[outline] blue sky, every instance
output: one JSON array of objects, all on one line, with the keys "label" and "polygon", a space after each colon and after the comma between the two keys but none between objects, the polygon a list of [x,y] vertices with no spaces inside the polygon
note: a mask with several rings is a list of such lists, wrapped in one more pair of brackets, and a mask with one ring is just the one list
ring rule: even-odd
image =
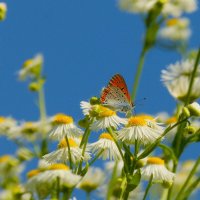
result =
[{"label": "blue sky", "polygon": [[[27,84],[17,81],[17,72],[25,60],[32,57],[38,53],[42,53],[45,59],[44,66],[44,73],[48,79],[45,86],[47,112],[49,116],[61,112],[74,116],[76,120],[80,119],[82,115],[79,104],[81,100],[87,100],[92,96],[99,95],[102,88],[114,74],[119,73],[123,75],[130,90],[132,89],[134,75],[142,43],[142,36],[144,33],[144,29],[140,16],[129,14],[120,11],[117,6],[117,1],[98,0],[62,0],[56,1],[50,0],[46,1],[36,0],[19,0],[17,1],[10,0],[5,1],[8,6],[8,13],[6,21],[0,24],[0,115],[7,116],[12,116],[19,120],[36,120],[40,117],[36,103],[36,95],[27,90]],[[160,73],[167,65],[181,59],[177,52],[164,51],[155,47],[148,55],[146,59],[144,69],[137,97],[139,104],[136,108],[136,112],[144,112],[153,114],[163,111],[173,112],[176,102],[168,93],[160,81]],[[193,33],[190,42],[190,48],[198,48],[200,39],[200,28],[199,23],[200,13],[197,11],[189,16]],[[198,156],[193,153],[198,148],[196,146],[186,151],[185,158],[194,158]],[[14,151],[6,141],[1,149],[0,154]],[[148,99],[140,103],[140,99],[146,98]],[[5,141],[1,137],[0,142]]]}]

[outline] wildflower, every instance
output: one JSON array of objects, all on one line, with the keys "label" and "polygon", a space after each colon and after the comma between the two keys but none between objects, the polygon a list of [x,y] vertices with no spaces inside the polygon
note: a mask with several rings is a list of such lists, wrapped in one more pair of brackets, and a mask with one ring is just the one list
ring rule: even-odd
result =
[{"label": "wildflower", "polygon": [[[49,163],[54,163],[58,161],[63,162],[69,161],[69,157],[68,146],[67,142],[65,138],[63,138],[58,145],[58,149],[50,153],[43,156],[44,159]],[[75,140],[71,138],[68,139],[70,150],[71,158],[73,163],[77,163],[81,161],[82,160],[89,160],[90,158],[90,156],[88,152],[86,151],[83,157],[82,154],[82,149],[78,147],[80,146],[75,142]]]},{"label": "wildflower", "polygon": [[79,188],[86,191],[86,192],[90,193],[92,191],[97,189],[103,182],[105,178],[105,175],[101,169],[99,168],[90,167],[85,175],[82,179],[77,186]]},{"label": "wildflower", "polygon": [[83,113],[84,115],[88,115],[96,119],[94,121],[91,125],[91,129],[94,130],[98,130],[105,129],[109,127],[111,127],[118,128],[121,124],[125,124],[126,123],[126,119],[121,118],[116,115],[116,112],[104,106],[100,105],[91,105],[90,103],[82,101],[81,104],[81,108],[83,109]]},{"label": "wildflower", "polygon": [[128,143],[131,144],[135,143],[136,140],[142,144],[146,145],[152,143],[159,137],[163,130],[163,128],[157,123],[153,117],[146,115],[136,115],[138,116],[133,116],[128,119],[128,122],[124,128],[118,131],[118,139],[119,139]]},{"label": "wildflower", "polygon": [[[102,157],[105,161],[105,159],[116,160],[120,160],[121,158],[121,156],[117,147],[112,137],[109,133],[102,133],[100,136],[98,141],[90,144],[89,146],[88,144],[88,149],[91,149],[91,151],[98,155],[99,154],[101,155],[98,157]],[[99,153],[102,152],[101,154]]]},{"label": "wildflower", "polygon": [[42,64],[43,64],[43,56],[40,54],[37,55],[33,58],[26,61],[24,63],[21,70],[19,71],[18,75],[20,80],[24,80],[29,77],[33,78],[37,77],[40,73]]},{"label": "wildflower", "polygon": [[69,137],[79,137],[83,132],[83,131],[74,125],[73,118],[70,116],[69,116],[62,114],[58,114],[53,117],[52,121],[55,126],[50,132],[49,134],[50,138],[60,140],[64,137],[66,136]]},{"label": "wildflower", "polygon": [[0,21],[3,21],[6,17],[7,9],[7,7],[6,3],[0,2]]},{"label": "wildflower", "polygon": [[[184,101],[186,100],[188,90],[190,82],[191,75],[193,71],[194,65],[194,60],[190,60],[188,59],[180,62],[177,62],[168,66],[167,70],[162,70],[162,73],[161,78],[168,90],[171,95],[179,100]],[[191,102],[200,97],[200,65],[198,65],[196,76],[194,78],[193,86],[191,90],[190,97],[190,102]]]},{"label": "wildflower", "polygon": [[158,157],[149,157],[147,160],[147,165],[142,168],[141,169],[141,173],[144,179],[145,179],[149,180],[152,175],[153,177],[152,181],[153,180],[155,182],[165,182],[172,183],[175,176],[175,174],[167,170],[167,169],[164,165],[164,160],[163,160]]},{"label": "wildflower", "polygon": [[161,38],[168,39],[174,41],[187,41],[191,34],[191,32],[189,28],[189,19],[185,18],[173,18],[166,21],[166,26],[160,29],[160,30],[159,34]]},{"label": "wildflower", "polygon": [[16,125],[16,121],[13,119],[9,117],[6,117],[0,116],[0,134],[5,134],[6,136],[6,134],[10,128]]},{"label": "wildflower", "polygon": [[19,160],[23,161],[32,159],[34,155],[28,148],[22,147],[18,149],[16,153],[19,159]]},{"label": "wildflower", "polygon": [[151,9],[152,9],[155,4],[158,1],[156,0],[119,0],[119,5],[120,9],[124,10],[125,11],[132,13],[146,13]]},{"label": "wildflower", "polygon": [[184,13],[191,13],[195,11],[196,9],[197,11],[197,0],[175,0],[177,1],[172,0],[168,0],[163,7],[162,14],[165,15],[170,15],[175,17],[179,17],[180,16]]},{"label": "wildflower", "polygon": [[47,182],[52,185],[56,183],[57,179],[59,179],[59,181],[60,187],[64,187],[71,188],[73,187],[80,181],[81,177],[81,176],[73,174],[69,169],[69,167],[64,164],[58,163],[57,164],[53,164],[49,166],[49,168],[39,175],[39,180],[42,180],[42,182]]}]

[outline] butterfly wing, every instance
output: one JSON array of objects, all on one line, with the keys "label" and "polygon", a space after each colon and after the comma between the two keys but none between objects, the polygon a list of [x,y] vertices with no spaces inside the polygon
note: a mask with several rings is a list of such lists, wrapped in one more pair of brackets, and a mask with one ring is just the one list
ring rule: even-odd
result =
[{"label": "butterfly wing", "polygon": [[127,87],[127,86],[122,76],[118,74],[117,74],[113,76],[109,82],[108,86],[102,90],[102,92],[100,100],[102,104],[107,106],[111,108],[112,109],[117,110],[122,112],[126,112],[131,110],[133,106]]}]

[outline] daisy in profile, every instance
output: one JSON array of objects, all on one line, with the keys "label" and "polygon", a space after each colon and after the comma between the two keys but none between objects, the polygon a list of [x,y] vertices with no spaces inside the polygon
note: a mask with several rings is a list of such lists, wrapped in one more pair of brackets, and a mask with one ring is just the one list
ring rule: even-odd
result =
[{"label": "daisy in profile", "polygon": [[147,165],[142,168],[141,169],[141,173],[143,178],[147,180],[149,180],[152,176],[153,178],[153,182],[158,182],[162,183],[165,182],[172,183],[174,179],[175,175],[175,174],[171,172],[166,168],[164,164],[164,160],[163,160],[158,157],[149,157],[147,160]]},{"label": "daisy in profile", "polygon": [[17,122],[13,119],[9,117],[6,117],[0,116],[0,134],[2,134],[6,135],[6,134],[9,130],[11,128],[14,126],[16,126]]},{"label": "daisy in profile", "polygon": [[[45,160],[49,163],[63,162],[64,163],[68,161],[69,161],[69,150],[68,145],[66,139],[67,138],[63,138],[58,145],[58,149],[54,151],[43,156],[44,160]],[[90,154],[86,151],[83,157],[82,154],[82,150],[72,137],[68,139],[70,149],[71,159],[73,163],[77,163],[83,160],[85,161],[90,159]]]},{"label": "daisy in profile", "polygon": [[146,145],[154,142],[160,135],[163,131],[163,127],[162,127],[158,124],[154,118],[148,115],[137,115],[129,118],[127,123],[125,127],[118,131],[118,139],[119,139],[129,144],[134,144],[136,140],[141,144]]},{"label": "daisy in profile", "polygon": [[160,29],[159,36],[164,39],[168,39],[172,41],[187,41],[189,38],[191,34],[191,32],[189,26],[190,22],[189,19],[185,18],[173,18],[166,21],[166,26]]},{"label": "daisy in profile", "polygon": [[60,140],[64,137],[66,136],[69,137],[78,137],[82,135],[83,133],[83,131],[75,125],[72,117],[64,114],[62,114],[61,113],[56,115],[52,118],[52,122],[54,126],[54,127],[50,132],[50,138]]},{"label": "daisy in profile", "polygon": [[56,163],[58,164],[53,164],[49,166],[47,170],[40,174],[39,179],[40,180],[42,180],[42,182],[47,182],[53,186],[56,182],[59,177],[59,181],[60,187],[70,188],[74,187],[80,180],[81,178],[81,176],[77,175],[72,173],[68,166],[65,166],[67,165],[60,163]]},{"label": "daisy in profile", "polygon": [[123,118],[118,117],[115,111],[112,110],[104,106],[100,105],[91,105],[90,103],[81,101],[81,106],[84,115],[88,115],[95,118],[94,122],[91,125],[91,130],[96,130],[94,131],[105,129],[111,127],[115,128],[115,129],[119,127],[123,124],[125,124],[127,120]]},{"label": "daisy in profile", "polygon": [[105,174],[103,172],[100,168],[92,167],[90,167],[85,175],[81,180],[77,186],[77,188],[79,188],[87,192],[88,193],[89,193],[97,189],[103,182],[105,178]]},{"label": "daisy in profile", "polygon": [[100,158],[113,160],[120,160],[122,159],[119,151],[112,137],[109,133],[102,133],[100,136],[98,141],[90,144],[88,145],[88,149],[92,149],[91,150],[94,154],[99,155]]},{"label": "daisy in profile", "polygon": [[35,77],[40,73],[41,67],[43,63],[43,56],[40,54],[36,55],[34,58],[26,60],[24,63],[21,70],[20,70],[18,74],[19,74],[19,78],[20,80],[24,80],[29,77]]},{"label": "daisy in profile", "polygon": [[[192,74],[194,67],[194,65],[195,61],[191,59],[187,59],[180,62],[177,62],[174,64],[169,65],[166,70],[162,70],[161,78],[164,84],[167,88],[169,92],[173,97],[179,99],[177,100],[185,101],[190,83],[191,74]],[[190,101],[191,102],[200,97],[200,65],[198,65],[196,76],[195,76],[192,89],[191,88]]]}]

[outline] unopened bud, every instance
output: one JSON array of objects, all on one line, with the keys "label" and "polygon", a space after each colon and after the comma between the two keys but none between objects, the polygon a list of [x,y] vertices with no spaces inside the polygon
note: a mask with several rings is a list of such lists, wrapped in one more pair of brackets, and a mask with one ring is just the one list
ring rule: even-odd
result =
[{"label": "unopened bud", "polygon": [[188,105],[187,107],[189,111],[192,116],[200,116],[200,106],[197,102],[193,102],[193,103]]}]

